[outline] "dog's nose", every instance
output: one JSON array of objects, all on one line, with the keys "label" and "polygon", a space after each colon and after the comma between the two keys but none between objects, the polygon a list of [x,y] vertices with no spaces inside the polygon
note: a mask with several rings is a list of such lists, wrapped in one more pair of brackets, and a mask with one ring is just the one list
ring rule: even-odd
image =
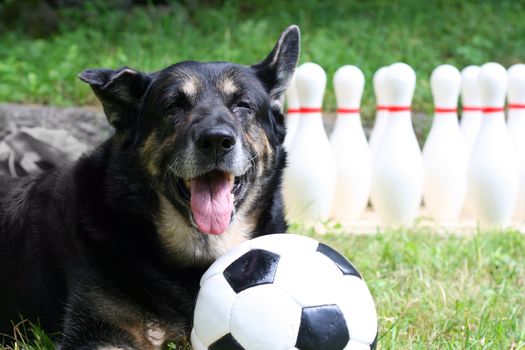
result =
[{"label": "dog's nose", "polygon": [[204,153],[211,155],[216,155],[217,157],[221,157],[233,149],[236,142],[235,134],[228,128],[210,128],[212,129],[207,129],[198,134],[196,140],[196,144],[199,150]]}]

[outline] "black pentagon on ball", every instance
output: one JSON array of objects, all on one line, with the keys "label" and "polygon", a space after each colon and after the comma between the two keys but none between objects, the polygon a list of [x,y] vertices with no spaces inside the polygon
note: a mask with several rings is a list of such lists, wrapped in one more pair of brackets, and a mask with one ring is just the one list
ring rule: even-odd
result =
[{"label": "black pentagon on ball", "polygon": [[337,251],[327,245],[320,242],[316,251],[324,255],[333,261],[338,267],[344,275],[350,275],[355,276],[361,279],[362,278],[360,274],[354,266],[341,254]]},{"label": "black pentagon on ball", "polygon": [[255,249],[247,252],[232,263],[224,270],[223,275],[235,292],[238,293],[249,288],[260,285],[273,283],[280,256],[272,252],[261,249]]},{"label": "black pentagon on ball", "polygon": [[302,309],[301,321],[297,341],[295,347],[300,350],[343,350],[349,341],[349,333],[346,321],[341,311],[337,305],[324,305],[322,306],[306,307]]},{"label": "black pentagon on ball", "polygon": [[235,339],[231,333],[228,333],[228,334],[224,336],[210,345],[208,348],[210,350],[245,350]]}]

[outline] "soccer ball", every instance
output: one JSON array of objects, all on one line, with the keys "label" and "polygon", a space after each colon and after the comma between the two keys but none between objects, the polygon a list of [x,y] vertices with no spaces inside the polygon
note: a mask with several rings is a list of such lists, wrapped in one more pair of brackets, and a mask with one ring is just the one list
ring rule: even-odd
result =
[{"label": "soccer ball", "polygon": [[272,234],[241,243],[216,261],[202,277],[194,315],[194,327],[191,334],[192,349],[199,350],[345,350],[375,349],[377,336],[377,315],[372,297],[360,274],[346,258],[332,248],[313,239],[293,234]]}]

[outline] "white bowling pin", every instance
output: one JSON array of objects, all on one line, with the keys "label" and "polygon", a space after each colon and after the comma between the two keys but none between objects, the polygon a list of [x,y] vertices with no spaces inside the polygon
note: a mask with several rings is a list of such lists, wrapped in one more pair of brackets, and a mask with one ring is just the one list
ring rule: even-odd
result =
[{"label": "white bowling pin", "polygon": [[483,108],[482,123],[472,151],[469,164],[467,181],[469,201],[469,209],[482,227],[503,228],[510,224],[515,206],[519,182],[517,155],[509,136],[507,127],[505,123],[504,107],[508,78],[506,70],[498,63],[486,63],[481,68],[478,78],[478,83],[481,90],[481,97]]},{"label": "white bowling pin", "polygon": [[519,222],[525,220],[525,64],[517,64],[510,67],[508,71],[509,81],[507,96],[508,102],[508,115],[507,124],[511,138],[513,142],[518,157],[520,173],[520,181],[518,196],[514,215],[514,219]]},{"label": "white bowling pin", "polygon": [[[462,79],[461,88],[462,110],[460,125],[467,152],[468,158],[467,165],[470,159],[470,155],[480,129],[482,118],[482,111],[480,89],[478,85],[478,78],[480,67],[475,65],[471,65],[464,68],[461,72]],[[467,191],[464,208],[467,213],[470,213],[469,207],[470,199],[467,186]]]},{"label": "white bowling pin", "polygon": [[405,63],[395,63],[388,67],[385,80],[387,94],[385,101],[389,108],[387,123],[373,162],[371,201],[378,214],[383,225],[410,225],[417,215],[421,203],[424,175],[424,166],[420,150],[412,124],[410,108],[416,84],[416,76],[414,70]]},{"label": "white bowling pin", "polygon": [[297,93],[295,73],[286,92],[287,112],[285,120],[286,128],[286,136],[283,144],[285,149],[289,151],[291,145],[299,122],[299,99]]},{"label": "white bowling pin", "polygon": [[292,222],[299,222],[310,224],[316,221],[328,219],[334,194],[336,182],[336,166],[330,144],[323,125],[321,110],[322,102],[326,84],[326,73],[319,65],[312,63],[305,63],[298,68],[296,74],[296,84],[301,110],[299,124],[289,151],[288,164],[284,177],[284,196],[288,219]]},{"label": "white bowling pin", "polygon": [[388,67],[382,67],[376,71],[373,77],[373,86],[375,95],[376,103],[376,117],[374,125],[369,138],[369,144],[372,156],[373,158],[374,156],[385,128],[388,116],[388,112],[387,107],[385,103],[385,85],[384,81],[387,70]]},{"label": "white bowling pin", "polygon": [[357,66],[347,65],[338,69],[334,76],[334,86],[337,103],[337,118],[330,140],[336,163],[337,171],[337,185],[331,212],[334,219],[343,222],[351,222],[357,220],[365,210],[370,193],[372,161],[370,151],[360,118],[360,105],[365,83],[365,76]]},{"label": "white bowling pin", "polygon": [[460,124],[468,156],[472,150],[472,149],[480,128],[482,119],[480,90],[477,81],[478,75],[480,70],[479,66],[470,65],[464,68],[461,73],[462,80],[461,85],[462,112]]},{"label": "white bowling pin", "polygon": [[430,215],[436,220],[442,222],[450,222],[457,219],[464,204],[466,192],[466,176],[468,160],[466,147],[459,125],[457,113],[457,105],[460,92],[461,80],[461,75],[458,69],[451,65],[446,64],[436,67],[432,73],[430,81],[435,107],[433,123],[422,151],[425,168],[425,182],[423,196],[425,205]]}]

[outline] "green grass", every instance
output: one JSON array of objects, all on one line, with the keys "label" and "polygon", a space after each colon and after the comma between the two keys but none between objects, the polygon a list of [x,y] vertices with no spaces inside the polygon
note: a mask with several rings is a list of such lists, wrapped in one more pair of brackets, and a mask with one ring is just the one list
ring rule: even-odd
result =
[{"label": "green grass", "polygon": [[[229,60],[245,64],[253,63],[261,59],[269,52],[281,30],[293,23],[299,24],[302,30],[302,49],[301,62],[314,61],[326,68],[330,79],[337,68],[344,64],[354,64],[363,69],[367,78],[367,86],[364,97],[364,114],[368,119],[372,116],[373,100],[371,78],[374,71],[381,66],[397,61],[405,61],[414,67],[419,78],[414,103],[415,109],[429,113],[432,106],[429,84],[429,75],[434,67],[443,63],[451,63],[460,68],[470,64],[479,64],[493,60],[508,66],[525,58],[525,22],[523,18],[525,3],[521,1],[466,1],[460,0],[412,1],[408,0],[342,1],[291,0],[287,1],[208,1],[173,2],[161,8],[150,5],[127,12],[112,10],[103,1],[87,2],[86,9],[62,11],[63,20],[58,34],[42,39],[31,39],[16,31],[0,33],[0,101],[41,103],[59,105],[80,105],[96,103],[90,89],[75,78],[78,73],[88,67],[116,67],[127,65],[148,71],[156,70],[181,60]],[[334,97],[330,83],[325,105],[327,109],[334,109]]]},{"label": "green grass", "polygon": [[516,232],[484,233],[469,237],[437,235],[421,232],[390,232],[374,236],[362,236],[334,234],[317,237],[340,250],[357,265],[365,278],[374,297],[379,314],[380,330],[379,344],[381,349],[525,349],[525,235]]},{"label": "green grass", "polygon": [[[406,232],[398,231],[366,236],[346,234],[336,227],[329,229],[330,234],[318,235],[307,231],[303,232],[338,249],[356,265],[366,280],[376,303],[379,319],[379,349],[525,349],[525,235],[513,231],[477,234],[471,236],[437,235],[420,229]],[[14,349],[53,349],[37,327],[37,333],[42,340],[30,346],[19,343]],[[189,346],[178,346],[172,345],[171,349],[189,350]]]},{"label": "green grass", "polygon": [[0,345],[0,349],[13,350],[54,350],[55,348],[54,344],[49,335],[44,332],[38,324],[33,324],[27,320],[23,320],[13,325],[13,334],[11,335],[13,340],[12,344],[5,346]]}]

